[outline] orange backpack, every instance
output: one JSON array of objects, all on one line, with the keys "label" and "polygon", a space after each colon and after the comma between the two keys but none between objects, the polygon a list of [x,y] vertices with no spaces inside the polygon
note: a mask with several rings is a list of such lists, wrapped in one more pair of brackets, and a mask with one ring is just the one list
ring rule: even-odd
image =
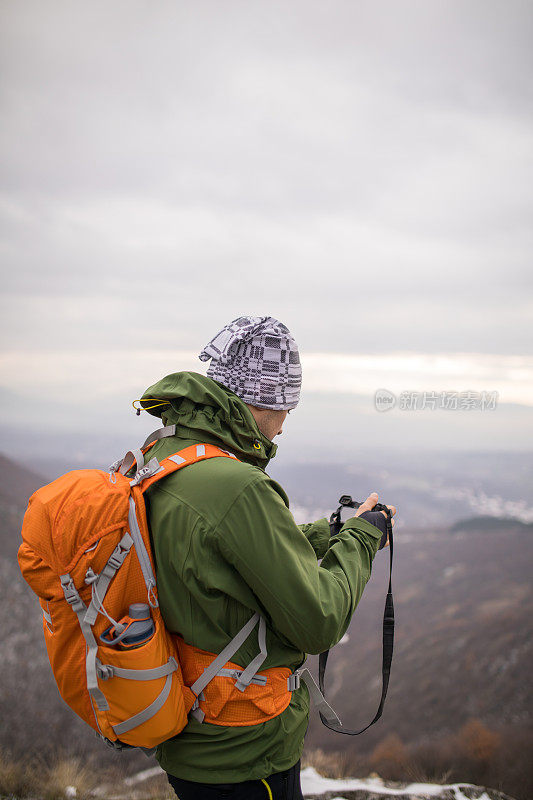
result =
[{"label": "orange backpack", "polygon": [[[43,616],[43,628],[50,662],[62,699],[109,743],[119,748],[126,746],[150,748],[179,733],[187,723],[189,712],[198,720],[220,725],[256,725],[280,714],[290,703],[291,694],[304,679],[324,712],[329,709],[310,682],[308,671],[277,667],[258,672],[266,656],[265,619],[256,612],[218,656],[188,644],[165,628],[159,606],[143,492],[153,483],[186,466],[213,457],[237,458],[232,454],[208,443],[190,446],[160,461],[153,457],[145,466],[143,453],[158,439],[175,434],[175,426],[168,426],[150,435],[141,450],[132,451],[110,468],[110,472],[94,469],[71,471],[32,494],[24,519],[18,559],[23,576],[39,598]],[[125,649],[109,643],[109,632],[119,631],[130,604],[149,603],[155,633],[141,646]],[[260,652],[245,669],[230,660],[257,625]],[[126,477],[135,464],[137,469],[133,477]]]}]

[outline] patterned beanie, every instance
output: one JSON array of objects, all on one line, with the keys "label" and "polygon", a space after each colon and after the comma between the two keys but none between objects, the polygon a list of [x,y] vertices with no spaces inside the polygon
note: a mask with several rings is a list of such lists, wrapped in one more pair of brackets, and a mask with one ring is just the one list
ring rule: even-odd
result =
[{"label": "patterned beanie", "polygon": [[261,408],[288,410],[296,407],[299,401],[302,371],[297,346],[287,327],[272,317],[258,317],[244,316],[234,320],[223,328],[204,348],[198,357],[203,361],[211,360],[207,373],[209,377],[227,387],[248,404]]}]

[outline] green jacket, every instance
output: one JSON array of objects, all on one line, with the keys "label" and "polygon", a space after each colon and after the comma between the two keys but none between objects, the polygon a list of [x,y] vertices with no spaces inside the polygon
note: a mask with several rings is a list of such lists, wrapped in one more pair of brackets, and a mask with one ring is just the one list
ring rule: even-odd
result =
[{"label": "green jacket", "polygon": [[[153,485],[146,493],[156,566],[160,605],[167,627],[195,646],[214,653],[220,652],[255,611],[266,618],[268,656],[261,669],[277,666],[299,668],[308,653],[316,654],[336,644],[344,634],[371,572],[371,565],[380,541],[380,532],[368,522],[354,517],[346,522],[339,534],[330,540],[327,519],[299,526],[294,522],[284,490],[263,471],[278,448],[260,432],[247,405],[222,385],[199,374],[184,372],[167,376],[146,391],[142,402],[149,407],[148,398],[170,401],[150,412],[161,417],[164,425],[177,423],[176,436],[159,441],[146,456],[163,458],[194,443],[210,443],[224,447],[236,455],[239,461],[214,458],[192,465]],[[159,764],[170,774],[192,781],[222,783],[259,779],[291,767],[300,757],[308,721],[309,699],[304,683],[292,696],[290,705],[280,716],[256,726],[222,727],[191,720],[180,735],[157,747]],[[244,667],[258,652],[257,634],[253,632],[232,660]]]}]

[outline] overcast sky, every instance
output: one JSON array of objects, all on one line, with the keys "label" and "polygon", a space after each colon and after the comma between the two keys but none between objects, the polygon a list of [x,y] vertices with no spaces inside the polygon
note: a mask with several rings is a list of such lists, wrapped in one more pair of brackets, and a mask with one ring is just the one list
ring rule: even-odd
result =
[{"label": "overcast sky", "polygon": [[[376,389],[498,389],[501,403],[533,408],[532,305],[532,6],[530,2],[475,0],[361,2],[334,0],[222,2],[2,0],[2,193],[0,198],[3,296],[1,309],[4,421],[53,430],[60,419],[74,427],[81,412],[87,424],[116,425],[130,401],[164,373],[186,368],[205,369],[194,356],[224,323],[244,313],[277,316],[292,329],[304,357],[304,387],[310,395],[334,393],[369,399]],[[497,416],[490,422],[500,444],[523,427],[507,408],[509,432]],[[467,444],[483,442],[479,416],[465,424]],[[311,426],[313,403],[300,419]],[[379,436],[379,420],[374,411],[372,434]]]}]

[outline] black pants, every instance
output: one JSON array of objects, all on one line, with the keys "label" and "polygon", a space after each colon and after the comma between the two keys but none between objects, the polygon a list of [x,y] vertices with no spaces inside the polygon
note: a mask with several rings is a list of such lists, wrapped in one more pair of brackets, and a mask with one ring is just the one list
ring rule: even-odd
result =
[{"label": "black pants", "polygon": [[265,779],[270,789],[271,796],[266,785],[260,780],[247,781],[239,783],[217,784],[208,784],[186,781],[168,774],[168,779],[179,800],[270,800],[270,796],[274,800],[303,800],[300,784],[300,761],[290,769],[283,772],[273,774]]}]

